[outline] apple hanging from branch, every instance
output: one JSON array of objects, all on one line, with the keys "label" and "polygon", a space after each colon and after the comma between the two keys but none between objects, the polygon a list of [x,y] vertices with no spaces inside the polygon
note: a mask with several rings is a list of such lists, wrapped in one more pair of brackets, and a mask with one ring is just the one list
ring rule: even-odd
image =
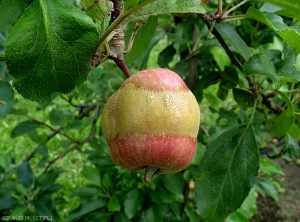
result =
[{"label": "apple hanging from branch", "polygon": [[145,169],[145,180],[150,181],[157,174],[174,173],[182,170],[190,164],[195,154],[197,145],[197,137],[200,121],[200,111],[199,106],[194,96],[179,75],[172,71],[160,68],[143,70],[127,79],[116,93],[109,99],[104,108],[102,119],[102,127],[104,135],[107,140],[112,159],[120,166],[130,171],[139,171]]}]

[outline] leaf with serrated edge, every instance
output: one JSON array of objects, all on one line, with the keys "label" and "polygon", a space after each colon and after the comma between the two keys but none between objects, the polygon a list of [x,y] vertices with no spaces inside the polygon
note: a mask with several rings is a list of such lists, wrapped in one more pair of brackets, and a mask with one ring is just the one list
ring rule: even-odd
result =
[{"label": "leaf with serrated edge", "polygon": [[300,140],[300,130],[298,126],[294,123],[293,124],[290,129],[288,133],[298,141]]},{"label": "leaf with serrated edge", "polygon": [[0,0],[0,32],[2,32],[6,30],[8,26],[15,22],[20,14],[22,14],[22,13],[27,6],[29,1],[27,0],[13,0],[15,1],[7,0]]},{"label": "leaf with serrated edge", "polygon": [[272,13],[266,12],[262,12],[254,8],[255,7],[250,7],[245,15],[249,18],[254,19],[263,23],[269,27],[279,35],[292,49],[297,56],[300,52],[300,44],[299,46],[300,38],[300,32],[299,28],[286,25],[281,17]]},{"label": "leaf with serrated edge", "polygon": [[300,154],[300,150],[299,145],[297,140],[291,136],[287,134],[285,138],[285,142],[283,150],[284,149],[289,154],[291,158],[293,157],[298,158]]},{"label": "leaf with serrated edge", "polygon": [[261,54],[257,54],[252,57],[245,63],[244,68],[244,75],[248,76],[249,75],[253,75],[257,74],[264,75],[269,78],[273,80],[277,81],[280,79],[276,72],[275,68],[272,62],[267,59],[267,57]]},{"label": "leaf with serrated edge", "polygon": [[287,12],[288,12],[288,14],[294,18],[300,19],[300,13],[299,15],[300,7],[300,1],[298,0],[285,0],[287,1],[279,0],[260,0],[264,2],[269,2],[277,5],[281,7]]},{"label": "leaf with serrated edge", "polygon": [[259,158],[258,147],[254,135],[251,124],[233,128],[225,132],[210,144],[207,151],[200,164],[199,169],[200,176],[196,180],[196,185],[195,189],[196,195],[196,201],[198,209],[202,218],[207,222],[223,221],[229,214],[239,208],[248,195],[251,188],[254,185],[259,168]]},{"label": "leaf with serrated edge", "polygon": [[296,58],[292,50],[288,45],[283,51],[283,57],[278,70],[278,74],[282,77],[280,77],[282,82],[283,81],[287,80],[291,82],[296,82],[300,81],[300,73],[296,64]]},{"label": "leaf with serrated edge", "polygon": [[91,68],[90,64],[92,56],[96,49],[98,40],[98,34],[96,30],[95,25],[91,19],[72,4],[67,1],[49,0],[35,0],[25,11],[11,30],[6,43],[6,56],[7,66],[11,75],[14,76],[13,85],[22,96],[28,99],[38,101],[50,101],[52,93],[56,92],[63,93],[68,93],[76,87],[74,86],[80,86],[86,79]]},{"label": "leaf with serrated edge", "polygon": [[93,20],[102,23],[107,16],[108,18],[109,13],[113,6],[113,3],[110,1],[106,1],[88,0],[82,0],[81,3],[81,4],[84,9]]},{"label": "leaf with serrated edge", "polygon": [[297,70],[300,71],[300,55],[298,55],[295,60],[295,63],[294,63]]},{"label": "leaf with serrated edge", "polygon": [[127,18],[127,21],[137,20],[141,20],[146,18],[150,16],[162,14],[177,13],[204,13],[208,10],[207,9],[204,3],[200,0],[180,0],[182,1],[174,0],[157,0],[145,6],[136,11],[131,15]]},{"label": "leaf with serrated edge", "polygon": [[272,133],[276,136],[281,137],[279,136],[284,136],[288,133],[292,126],[295,120],[294,111],[293,105],[292,104],[290,100],[286,94],[280,91],[277,91],[278,93],[281,97],[286,103],[287,107],[272,123],[271,128],[271,133]]},{"label": "leaf with serrated edge", "polygon": [[153,17],[155,16],[149,18],[146,24],[142,25],[138,31],[134,40],[132,48],[129,53],[130,54],[125,55],[124,57],[127,64],[130,64],[136,60],[148,47],[148,46],[156,31],[157,24],[158,22],[157,17]]},{"label": "leaf with serrated edge", "polygon": [[235,51],[241,55],[245,60],[248,60],[252,55],[252,54],[248,46],[247,45],[237,32],[233,25],[232,25],[228,23],[223,23],[219,24],[216,24],[215,27],[217,30],[228,43],[233,47]]}]

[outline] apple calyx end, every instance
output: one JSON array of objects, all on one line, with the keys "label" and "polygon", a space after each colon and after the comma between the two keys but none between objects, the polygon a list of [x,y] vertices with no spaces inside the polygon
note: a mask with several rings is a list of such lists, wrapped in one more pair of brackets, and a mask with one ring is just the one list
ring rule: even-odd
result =
[{"label": "apple calyx end", "polygon": [[155,175],[159,174],[160,170],[159,168],[150,166],[146,166],[144,180],[146,182],[151,182],[152,180],[155,176]]}]

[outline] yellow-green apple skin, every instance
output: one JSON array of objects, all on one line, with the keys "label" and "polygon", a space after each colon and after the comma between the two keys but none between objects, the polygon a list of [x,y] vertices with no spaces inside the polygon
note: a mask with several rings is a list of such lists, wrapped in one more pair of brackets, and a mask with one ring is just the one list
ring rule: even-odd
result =
[{"label": "yellow-green apple skin", "polygon": [[174,72],[167,69],[157,68],[142,71],[132,76],[125,81],[117,92],[109,99],[104,108],[102,116],[102,127],[104,135],[108,143],[110,153],[113,160],[122,167],[130,171],[139,171],[144,169],[153,170],[152,174],[159,172],[163,174],[177,172],[182,170],[190,164],[195,154],[197,145],[197,137],[200,121],[200,110],[197,101],[180,76]]}]

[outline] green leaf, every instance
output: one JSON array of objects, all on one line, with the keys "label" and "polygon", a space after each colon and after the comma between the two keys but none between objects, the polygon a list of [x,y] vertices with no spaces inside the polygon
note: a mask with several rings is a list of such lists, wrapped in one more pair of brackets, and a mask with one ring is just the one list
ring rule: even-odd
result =
[{"label": "green leaf", "polygon": [[[244,221],[241,219],[249,219],[255,215],[257,213],[256,200],[254,188],[253,187],[250,191],[248,196],[244,201],[241,207],[236,211],[231,214],[230,215],[230,216],[226,218],[225,222],[234,222],[239,221],[237,222]],[[247,220],[246,220],[247,222],[249,221]]]},{"label": "green leaf", "polygon": [[50,217],[55,221],[59,221],[59,217],[56,210],[54,202],[47,196],[40,196],[38,200],[34,200],[33,203],[33,204],[35,207],[38,214],[38,215],[43,216],[48,216],[50,219]]},{"label": "green leaf", "polygon": [[72,120],[72,116],[70,115],[68,115],[61,110],[53,109],[49,114],[49,118],[50,122],[52,125],[66,127],[71,120]]},{"label": "green leaf", "polygon": [[47,157],[44,157],[40,159],[38,163],[38,167],[40,168],[44,168],[48,161]]},{"label": "green leaf", "polygon": [[171,62],[172,61],[174,56],[176,53],[176,51],[173,45],[174,44],[172,44],[167,47],[159,54],[158,59],[158,65],[163,68],[168,67],[169,62]]},{"label": "green leaf", "polygon": [[287,109],[286,109],[275,119],[271,125],[271,130],[270,128],[271,133],[278,137],[283,136],[284,136],[288,133],[294,122],[295,121],[294,110],[293,106],[287,95],[285,93],[278,91],[278,93],[281,97],[286,103],[287,105]]},{"label": "green leaf", "polygon": [[269,27],[274,31],[291,47],[295,54],[297,56],[300,52],[300,46],[298,43],[300,40],[300,31],[298,28],[289,26],[286,25],[281,17],[272,13],[266,12],[262,12],[258,10],[253,7],[250,7],[245,15],[249,18],[254,19],[263,23]]},{"label": "green leaf", "polygon": [[48,147],[45,145],[39,145],[37,149],[38,153],[42,155],[43,157],[47,157],[48,153]]},{"label": "green leaf", "polygon": [[276,201],[278,201],[278,193],[274,186],[272,182],[267,179],[261,179],[257,181],[257,185],[261,187],[259,188],[262,189],[265,194],[271,197]]},{"label": "green leaf", "polygon": [[283,81],[296,82],[300,81],[300,72],[295,66],[295,56],[293,52],[290,47],[286,47],[283,52],[283,60],[280,64],[278,71],[278,75],[280,75],[281,81]]},{"label": "green leaf", "polygon": [[107,83],[108,88],[111,89],[111,90],[116,92],[124,82],[124,79],[120,78],[110,78]]},{"label": "green leaf", "polygon": [[224,71],[225,66],[227,66],[231,64],[231,60],[230,59],[226,53],[223,48],[219,47],[213,47],[210,49],[210,53],[213,55],[214,59],[216,62],[221,71]]},{"label": "green leaf", "polygon": [[27,206],[21,206],[14,208],[15,209],[11,212],[11,216],[15,216],[15,217],[19,216],[23,216],[27,209]]},{"label": "green leaf", "polygon": [[1,168],[6,169],[10,164],[11,158],[9,154],[10,153],[4,152],[3,151],[0,155],[0,167],[3,167]]},{"label": "green leaf", "polygon": [[290,163],[292,160],[292,158],[298,158],[300,154],[300,150],[298,142],[292,136],[288,135],[285,138],[285,143],[283,149],[285,154],[284,158],[286,163]]},{"label": "green leaf", "polygon": [[207,147],[201,143],[197,143],[197,148],[196,153],[192,162],[191,161],[191,165],[199,165],[207,149]]},{"label": "green leaf", "polygon": [[38,144],[46,144],[48,140],[48,137],[45,132],[38,134],[38,130],[35,129],[28,132],[28,134],[29,138],[33,141]]},{"label": "green leaf", "polygon": [[101,184],[100,179],[100,175],[98,171],[98,170],[91,166],[87,166],[85,165],[82,170],[82,173],[87,180],[92,184],[100,186]]},{"label": "green leaf", "polygon": [[[219,88],[221,88],[225,90],[229,90],[235,88],[237,84],[237,83],[230,81],[229,81],[222,79],[220,83]],[[227,95],[224,99],[221,95],[221,99],[219,95],[218,95],[219,98],[224,101],[227,97]]]},{"label": "green leaf", "polygon": [[181,217],[181,213],[182,209],[180,203],[176,202],[171,202],[169,205],[170,208],[173,213],[173,214],[178,222],[179,220],[180,222]]},{"label": "green leaf", "polygon": [[114,185],[112,177],[113,177],[113,171],[108,171],[110,172],[106,172],[102,174],[101,175],[101,182],[103,186],[107,189],[111,188]]},{"label": "green leaf", "polygon": [[205,5],[202,1],[196,0],[180,0],[182,1],[174,0],[155,0],[151,2],[153,3],[148,4],[145,6],[136,11],[127,19],[128,21],[135,20],[143,20],[150,16],[162,14],[177,13],[204,13],[208,10],[207,9]]},{"label": "green leaf", "polygon": [[36,128],[40,127],[40,124],[36,122],[30,120],[26,120],[26,121],[21,122],[13,129],[11,133],[11,137],[14,138],[22,135],[31,131],[32,130],[36,129]]},{"label": "green leaf", "polygon": [[6,61],[9,72],[14,78],[13,85],[22,96],[28,99],[42,102],[51,100],[51,96],[54,92],[67,93],[79,86],[85,81],[91,68],[90,62],[98,42],[98,35],[95,25],[91,19],[72,4],[65,0],[36,0],[31,4],[14,25],[6,42]]},{"label": "green leaf", "polygon": [[163,218],[161,210],[159,206],[157,205],[152,205],[149,209],[145,211],[146,219],[146,221],[150,221],[161,222],[163,221]]},{"label": "green leaf", "polygon": [[115,162],[110,158],[112,157],[103,157],[101,156],[100,158],[96,158],[92,156],[89,156],[88,159],[91,160],[92,163],[95,164],[95,165],[99,171],[104,170],[110,169],[115,167],[116,166]]},{"label": "green leaf", "polygon": [[113,212],[120,211],[120,203],[117,197],[118,196],[112,196],[109,201],[108,204],[108,210],[109,212]]},{"label": "green leaf", "polygon": [[264,158],[261,158],[260,161],[260,170],[259,168],[260,173],[263,173],[269,176],[274,176],[278,174],[282,174],[282,175],[284,174],[280,166],[274,162]]},{"label": "green leaf", "polygon": [[127,64],[130,64],[136,60],[147,49],[151,41],[151,40],[156,32],[156,28],[158,23],[158,20],[156,16],[153,16],[148,19],[147,23],[143,25],[139,28],[137,33],[134,39],[134,42],[131,50],[128,54],[124,56],[124,58]]},{"label": "green leaf", "polygon": [[26,187],[21,183],[18,183],[16,186],[16,190],[21,194],[25,196],[29,195],[28,194]]},{"label": "green leaf", "polygon": [[268,60],[269,59],[265,56],[261,54],[257,54],[259,55],[253,55],[244,65],[244,75],[248,76],[251,75],[257,75],[255,74],[263,75],[275,81],[279,81],[280,78],[279,77],[272,62]]},{"label": "green leaf", "polygon": [[295,62],[295,66],[298,71],[300,71],[300,56],[299,54],[296,58]]},{"label": "green leaf", "polygon": [[238,88],[234,88],[233,91],[234,100],[238,103],[237,104],[246,109],[248,107],[253,107],[254,103],[254,98],[253,94],[248,91],[243,90]]},{"label": "green leaf", "polygon": [[228,23],[219,23],[221,24],[216,24],[215,27],[217,30],[228,43],[233,47],[234,51],[235,51],[241,55],[245,60],[248,60],[251,56],[252,58],[252,53],[251,53],[249,48],[244,41],[236,31],[236,30],[233,25],[232,25]]},{"label": "green leaf", "polygon": [[23,184],[26,188],[29,188],[33,183],[34,176],[31,168],[28,162],[24,162],[18,166],[17,171],[17,175],[19,182]]},{"label": "green leaf", "polygon": [[222,74],[219,72],[210,72],[205,75],[205,72],[202,77],[201,75],[201,80],[198,80],[194,91],[194,94],[196,98],[199,103],[202,101],[203,97],[203,92],[206,87],[209,86],[211,81],[213,81],[218,78]]},{"label": "green leaf", "polygon": [[182,193],[180,194],[171,193],[169,192],[161,186],[158,186],[154,189],[156,190],[149,190],[149,194],[151,198],[152,202],[157,203],[171,203],[175,202],[182,203],[183,201],[183,197]]},{"label": "green leaf", "polygon": [[18,103],[17,100],[14,100],[10,101],[2,105],[0,105],[0,116],[4,118],[11,110],[14,105]]},{"label": "green leaf", "polygon": [[0,210],[9,210],[14,208],[14,206],[16,203],[17,202],[16,199],[15,199],[10,196],[3,196],[5,197],[0,197]]},{"label": "green leaf", "polygon": [[147,67],[147,63],[149,59],[151,51],[156,44],[163,38],[164,34],[163,32],[156,32],[154,36],[149,44],[147,49],[146,50],[134,63],[138,70],[142,70],[146,68]]},{"label": "green leaf", "polygon": [[133,220],[129,220],[125,214],[126,213],[121,212],[119,213],[115,213],[114,216],[115,217],[114,220],[115,218],[114,222],[130,222]]},{"label": "green leaf", "polygon": [[[228,85],[227,86],[227,82],[223,81],[221,81],[219,85],[219,87],[217,93],[218,98],[219,98],[223,101],[227,98],[229,90],[227,89],[226,89]],[[217,110],[219,111],[219,106]]]},{"label": "green leaf", "polygon": [[221,221],[225,219],[229,213],[234,211],[239,208],[249,193],[255,182],[259,167],[259,156],[257,143],[255,139],[251,124],[233,128],[224,133],[209,145],[207,152],[205,154],[199,167],[200,176],[196,180],[195,194],[197,206],[201,216],[206,221]]},{"label": "green leaf", "polygon": [[[299,0],[290,0],[286,1],[278,0],[260,0],[264,2],[269,2],[277,5],[281,7],[284,11],[288,13],[288,15],[294,18],[300,19],[300,13],[299,15],[300,8],[300,4]],[[286,14],[285,12],[284,14]]]},{"label": "green leaf", "polygon": [[198,213],[195,209],[188,205],[187,204],[184,208],[184,212],[185,212],[190,222],[198,222],[200,217]]},{"label": "green leaf", "polygon": [[164,186],[169,192],[177,194],[175,193],[178,193],[179,194],[183,192],[184,184],[183,174],[179,172],[180,173],[177,173],[161,175],[160,178],[161,179]]},{"label": "green leaf", "polygon": [[101,193],[99,186],[89,185],[81,188],[78,188],[72,191],[70,195],[72,197],[77,196],[82,198],[83,199],[91,199],[97,196]]},{"label": "green leaf", "polygon": [[8,27],[9,25],[13,24],[22,13],[27,6],[29,1],[30,0],[12,0],[14,1],[8,0],[0,0],[0,33],[5,31]]},{"label": "green leaf", "polygon": [[49,194],[53,194],[60,190],[62,187],[63,189],[63,185],[59,184],[53,184],[52,182],[52,186],[47,188],[46,190],[43,186],[43,190],[44,192],[42,193]]},{"label": "green leaf", "polygon": [[217,139],[219,136],[232,128],[236,127],[238,125],[234,124],[230,124],[226,125],[223,125],[215,127],[210,131],[210,137],[208,139],[208,143],[210,143]]},{"label": "green leaf", "polygon": [[298,142],[300,139],[300,130],[298,126],[294,123],[293,124],[290,129],[288,133],[290,135],[296,139]]},{"label": "green leaf", "polygon": [[14,92],[10,84],[6,81],[0,80],[0,100],[6,101],[8,102],[14,99]]},{"label": "green leaf", "polygon": [[228,218],[226,218],[225,222],[247,222],[249,221],[245,215],[244,215],[240,212],[238,211],[236,211],[231,214],[230,215]]},{"label": "green leaf", "polygon": [[113,6],[113,3],[110,1],[104,1],[86,0],[81,0],[81,4],[84,9],[91,18],[95,21],[102,23],[104,20],[109,14],[109,13]]},{"label": "green leaf", "polygon": [[212,107],[214,110],[218,111],[220,107],[220,103],[219,105],[220,101],[218,99],[217,95],[214,93],[208,91],[204,93],[204,95],[208,102],[211,108]]},{"label": "green leaf", "polygon": [[222,79],[221,83],[220,83],[223,88],[229,90],[229,89],[233,89],[239,82],[238,72],[233,68],[226,66],[223,73],[221,75]]},{"label": "green leaf", "polygon": [[141,209],[144,202],[144,196],[142,192],[140,190],[136,189],[132,189],[127,195],[126,200],[125,198],[124,204],[125,210],[124,208],[125,213],[129,219],[132,219]]},{"label": "green leaf", "polygon": [[45,190],[49,187],[53,185],[58,177],[62,172],[62,169],[58,168],[54,168],[48,171],[39,178],[38,181],[41,185],[43,190]]},{"label": "green leaf", "polygon": [[75,221],[79,221],[77,219],[81,218],[90,213],[105,206],[106,204],[105,200],[101,199],[97,199],[95,200],[87,200],[89,201],[83,200],[81,203],[79,207],[69,213],[68,217],[66,219],[67,222]]},{"label": "green leaf", "polygon": [[277,5],[267,2],[265,3],[264,3],[262,7],[261,6],[260,11],[265,12],[269,12],[281,15],[282,15],[284,14],[281,13],[286,13],[283,15],[285,15],[288,16],[287,13],[288,12],[283,12],[284,10],[280,7]]}]

